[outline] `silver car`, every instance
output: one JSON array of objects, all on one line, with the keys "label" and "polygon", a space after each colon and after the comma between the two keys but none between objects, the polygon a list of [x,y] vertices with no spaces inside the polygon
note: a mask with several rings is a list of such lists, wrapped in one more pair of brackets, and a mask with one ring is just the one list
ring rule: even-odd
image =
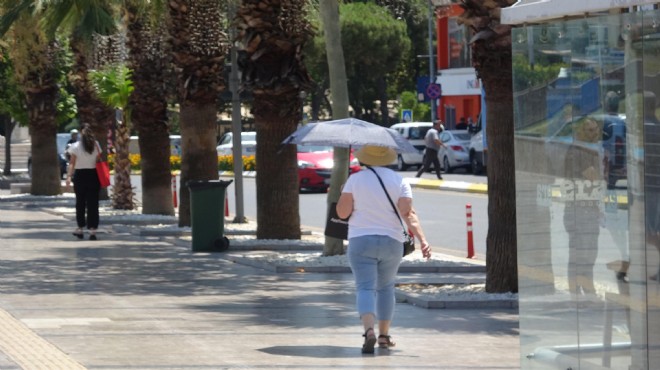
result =
[{"label": "silver car", "polygon": [[438,152],[438,156],[445,172],[450,174],[456,168],[467,168],[470,166],[469,149],[471,136],[467,130],[446,130],[439,134],[439,138],[444,144]]}]

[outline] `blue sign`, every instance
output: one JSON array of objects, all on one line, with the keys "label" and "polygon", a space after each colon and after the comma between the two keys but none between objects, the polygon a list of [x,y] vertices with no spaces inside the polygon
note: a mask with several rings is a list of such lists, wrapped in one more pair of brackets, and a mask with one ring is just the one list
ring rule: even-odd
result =
[{"label": "blue sign", "polygon": [[402,118],[401,117],[402,122],[412,122],[413,118],[413,113],[411,109],[403,109],[401,114]]},{"label": "blue sign", "polygon": [[419,102],[423,102],[428,103],[429,99],[426,94],[426,89],[429,83],[429,77],[427,76],[421,76],[417,78],[416,85],[416,90],[418,101]]}]

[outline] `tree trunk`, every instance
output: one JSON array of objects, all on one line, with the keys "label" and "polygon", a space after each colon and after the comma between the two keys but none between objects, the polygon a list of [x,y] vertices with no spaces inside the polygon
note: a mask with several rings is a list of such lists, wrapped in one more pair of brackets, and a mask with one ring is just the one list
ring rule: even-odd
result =
[{"label": "tree trunk", "polygon": [[135,207],[133,202],[134,194],[132,189],[130,176],[131,170],[131,165],[129,157],[130,121],[124,116],[122,121],[118,126],[116,130],[115,154],[114,173],[114,183],[112,189],[113,191],[112,198],[113,209],[131,210]]},{"label": "tree trunk", "polygon": [[215,148],[217,130],[216,115],[216,105],[220,91],[224,89],[223,73],[225,56],[228,46],[226,36],[220,27],[223,19],[222,1],[217,0],[170,0],[168,3],[170,19],[169,26],[173,60],[177,76],[177,93],[180,106],[180,124],[182,140],[181,184],[180,195],[179,226],[191,226],[190,195],[186,183],[191,180],[201,181],[218,179],[217,153]]},{"label": "tree trunk", "polygon": [[[56,142],[57,125],[56,120],[56,104],[58,93],[58,88],[55,76],[56,72],[49,66],[41,66],[38,73],[30,73],[22,83],[25,92],[31,141],[32,169],[31,195],[56,195],[61,193],[61,177]],[[42,52],[50,54],[57,46],[53,42]]]},{"label": "tree trunk", "polygon": [[98,99],[93,86],[88,75],[89,69],[86,56],[85,48],[82,40],[73,37],[70,44],[75,60],[69,80],[73,87],[81,125],[88,123],[104,151],[103,158],[107,157],[107,145],[108,131],[114,126],[115,114],[115,110],[108,106]]},{"label": "tree trunk", "polygon": [[[53,85],[53,89],[49,92],[44,91],[35,96],[31,93],[27,93],[29,121],[29,127],[31,139],[32,175],[31,194],[36,195],[56,195],[61,193],[61,178],[60,169],[58,161],[56,141],[56,125],[55,118],[56,114],[55,103],[55,98],[57,89]],[[40,101],[46,102],[50,101],[52,103],[42,105]]]},{"label": "tree trunk", "polygon": [[7,176],[11,175],[11,137],[16,124],[9,115],[2,114],[0,117],[0,124],[4,125],[5,149],[5,165],[3,171],[3,175]]},{"label": "tree trunk", "polygon": [[[217,125],[216,120],[216,104],[196,105],[189,102],[181,105],[181,118],[182,156],[180,182],[181,181],[179,212],[179,226],[191,226],[190,203],[190,194],[186,183],[192,180],[205,181],[218,179],[216,140]],[[224,207],[224,204],[219,204],[218,207]]]},{"label": "tree trunk", "polygon": [[465,10],[459,21],[470,26],[475,37],[472,44],[472,63],[479,77],[482,81],[486,96],[487,122],[486,130],[488,145],[488,215],[487,254],[486,258],[487,266],[486,291],[490,293],[518,292],[516,209],[515,173],[514,158],[514,133],[511,36],[510,26],[500,24],[499,16],[501,8],[511,5],[515,0],[495,0],[487,2],[470,1],[460,3]]},{"label": "tree trunk", "polygon": [[489,150],[488,165],[488,186],[489,200],[488,205],[487,262],[487,268],[486,291],[491,293],[510,292],[518,292],[517,253],[516,211],[515,181],[514,152],[513,97],[511,73],[511,58],[508,64],[504,62],[495,69],[489,69],[490,72],[481,74],[486,94],[487,116],[487,124],[486,129]]},{"label": "tree trunk", "polygon": [[156,27],[148,27],[146,15],[138,14],[138,8],[133,3],[127,6],[128,22],[129,67],[133,70],[132,78],[134,89],[129,100],[132,125],[139,132],[138,141],[141,155],[142,207],[142,214],[153,214],[174,215],[174,208],[172,200],[170,153],[166,93],[164,85],[166,73],[167,52],[161,35],[164,31]]},{"label": "tree trunk", "polygon": [[380,101],[380,108],[382,119],[382,124],[385,128],[390,126],[389,117],[388,101],[387,90],[387,82],[384,76],[378,79],[378,94]]},{"label": "tree trunk", "polygon": [[[332,96],[332,119],[339,119],[348,117],[349,97],[343,50],[341,42],[341,31],[339,17],[339,3],[334,0],[320,0],[320,11],[324,32],[330,80],[330,89]],[[327,217],[330,205],[338,201],[341,192],[341,188],[348,176],[348,169],[350,154],[347,148],[334,148],[333,156],[334,164],[329,191],[328,190],[326,217]],[[338,255],[344,253],[342,240],[326,236],[323,252],[324,256]]]},{"label": "tree trunk", "polygon": [[280,145],[282,141],[295,130],[298,124],[298,115],[292,115],[278,116],[282,106],[290,106],[293,100],[297,100],[299,105],[297,111],[300,111],[300,99],[294,96],[263,96],[255,95],[254,106],[254,112],[258,142],[256,155],[257,167],[256,185],[257,191],[257,239],[300,239],[301,235],[299,208],[299,189],[297,159],[297,149],[295,145]]}]

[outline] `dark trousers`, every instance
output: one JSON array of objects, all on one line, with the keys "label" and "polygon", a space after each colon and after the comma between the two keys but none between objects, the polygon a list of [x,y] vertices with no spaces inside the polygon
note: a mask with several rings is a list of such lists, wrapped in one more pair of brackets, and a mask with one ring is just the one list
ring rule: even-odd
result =
[{"label": "dark trousers", "polygon": [[99,224],[99,199],[100,185],[97,174],[96,169],[76,169],[74,174],[73,181],[74,189],[76,200],[76,220],[79,228],[87,227],[89,229],[97,229]]},{"label": "dark trousers", "polygon": [[420,177],[424,172],[430,169],[432,164],[435,168],[438,179],[442,179],[441,172],[440,162],[438,158],[438,151],[427,147],[424,155],[423,164],[417,173],[415,177]]}]

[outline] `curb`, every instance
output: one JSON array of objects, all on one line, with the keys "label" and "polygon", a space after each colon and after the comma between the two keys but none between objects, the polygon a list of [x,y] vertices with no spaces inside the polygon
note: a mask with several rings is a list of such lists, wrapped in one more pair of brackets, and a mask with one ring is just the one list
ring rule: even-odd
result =
[{"label": "curb", "polygon": [[462,300],[458,299],[454,300],[438,300],[426,298],[423,295],[405,292],[397,288],[395,291],[395,295],[397,302],[406,303],[416,306],[428,309],[481,309],[485,308],[498,309],[518,309],[518,299],[504,299],[482,300]]},{"label": "curb", "polygon": [[[413,187],[425,189],[454,191],[470,193],[484,194],[488,194],[487,184],[479,183],[472,183],[459,181],[437,180],[411,177],[413,178],[405,177],[404,180],[408,182]],[[227,177],[234,178],[234,172],[228,171],[222,171],[218,173],[220,177]],[[243,171],[243,177],[255,177],[257,171]]]},{"label": "curb", "polygon": [[[258,268],[275,273],[351,273],[350,267],[346,266],[284,266],[271,263],[263,262],[241,256],[229,254],[224,254],[220,257],[232,262]],[[398,273],[458,273],[464,274],[479,273],[484,273],[486,269],[485,266],[477,265],[472,266],[399,266]],[[232,247],[230,242],[230,251],[238,251],[240,247]],[[293,249],[289,249],[283,248],[279,250],[301,250],[298,245]],[[267,250],[272,250],[274,246],[270,245]],[[246,248],[242,250],[254,250]]]}]

